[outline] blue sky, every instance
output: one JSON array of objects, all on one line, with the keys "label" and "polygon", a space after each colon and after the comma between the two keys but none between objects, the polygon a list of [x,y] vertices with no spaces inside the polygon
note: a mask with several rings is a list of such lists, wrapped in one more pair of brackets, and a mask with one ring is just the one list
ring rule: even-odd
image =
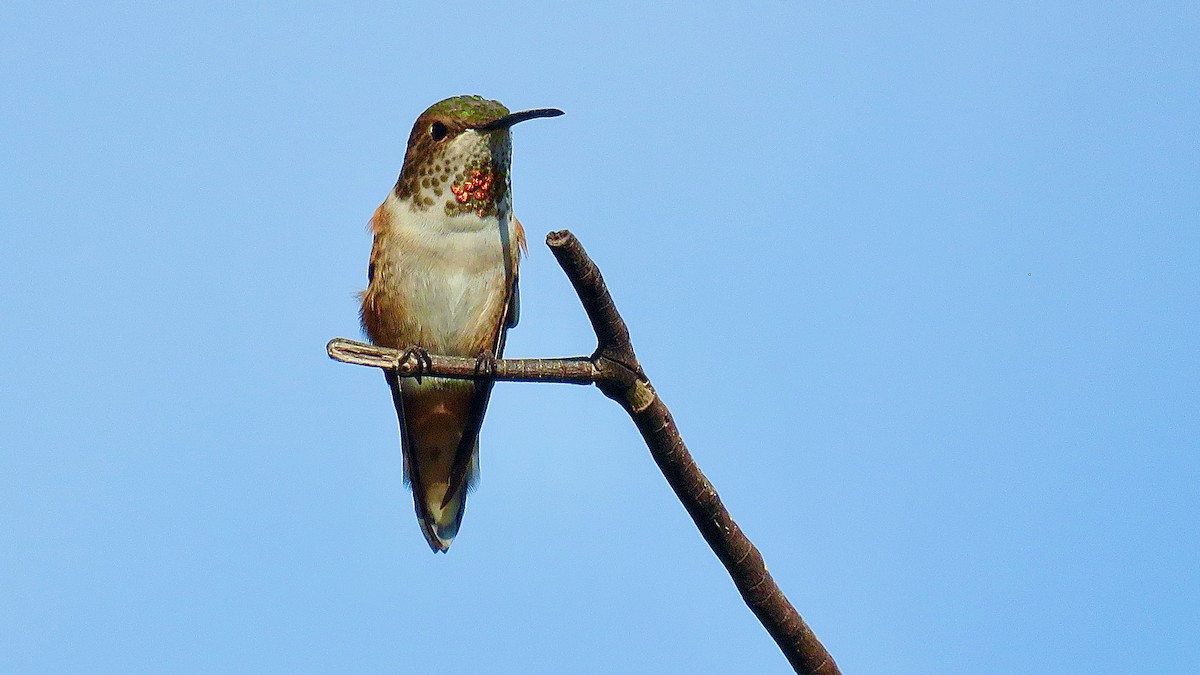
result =
[{"label": "blue sky", "polygon": [[359,337],[354,295],[365,283],[368,217],[396,179],[411,121],[432,101],[477,92],[517,108],[558,106],[568,114],[515,129],[514,204],[532,239],[522,272],[523,320],[507,342],[512,357],[588,354],[594,343],[581,309],[541,239],[547,230],[573,229],[604,271],[646,368],[700,463],[780,584],[848,673],[1188,673],[1200,670],[1200,327],[1200,109],[1200,13],[1194,3],[755,3],[717,10],[681,5],[525,3],[519,6],[369,4],[7,3],[0,11],[0,369],[0,664],[2,672],[784,672],[785,664],[677,503],[623,413],[594,389],[498,384],[483,432],[482,480],[451,553],[434,557],[421,538],[401,475],[396,425],[380,374],[328,361],[323,346],[333,336]]}]

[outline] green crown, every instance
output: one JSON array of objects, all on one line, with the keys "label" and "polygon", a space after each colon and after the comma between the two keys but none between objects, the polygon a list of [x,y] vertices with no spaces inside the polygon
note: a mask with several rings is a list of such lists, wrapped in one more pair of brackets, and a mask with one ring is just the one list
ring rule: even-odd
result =
[{"label": "green crown", "polygon": [[480,95],[451,97],[434,104],[427,109],[423,115],[445,116],[460,119],[471,125],[482,124],[498,119],[508,114],[509,110],[503,105],[497,101],[485,99]]}]

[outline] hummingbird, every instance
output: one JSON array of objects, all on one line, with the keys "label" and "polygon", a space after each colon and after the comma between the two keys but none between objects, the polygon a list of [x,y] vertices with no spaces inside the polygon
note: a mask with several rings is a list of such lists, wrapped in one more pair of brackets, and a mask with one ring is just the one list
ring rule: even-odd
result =
[{"label": "hummingbird", "polygon": [[[499,102],[476,96],[456,96],[433,104],[417,118],[411,131],[398,181],[369,221],[374,238],[368,265],[368,288],[360,294],[362,327],[373,344],[402,350],[421,359],[431,353],[479,358],[481,365],[502,357],[507,331],[517,324],[519,311],[518,272],[520,256],[526,247],[523,227],[511,212],[511,126],[530,119],[563,115],[561,109],[545,108],[511,112]],[[492,380],[460,381],[431,377],[402,379],[384,370],[399,422],[405,483],[412,487],[416,515],[423,534],[433,552],[446,552],[459,530],[468,493],[478,478],[478,437],[493,384]]]}]

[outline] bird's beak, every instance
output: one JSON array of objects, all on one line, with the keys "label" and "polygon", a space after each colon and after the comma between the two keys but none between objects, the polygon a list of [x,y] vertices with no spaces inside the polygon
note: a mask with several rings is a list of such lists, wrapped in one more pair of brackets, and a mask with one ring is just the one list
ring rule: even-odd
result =
[{"label": "bird's beak", "polygon": [[564,111],[554,108],[542,108],[511,113],[489,123],[475,127],[476,130],[485,132],[508,128],[520,122],[536,118],[551,117],[555,117],[563,115]]}]

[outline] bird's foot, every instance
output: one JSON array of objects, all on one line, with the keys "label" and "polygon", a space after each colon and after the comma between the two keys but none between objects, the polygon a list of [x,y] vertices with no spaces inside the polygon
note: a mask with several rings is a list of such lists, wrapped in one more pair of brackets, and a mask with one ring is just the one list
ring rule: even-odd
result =
[{"label": "bird's foot", "polygon": [[398,361],[398,365],[405,364],[411,360],[415,365],[415,369],[412,374],[417,383],[421,383],[422,374],[433,367],[431,358],[426,349],[418,345],[414,345],[407,348]]}]

